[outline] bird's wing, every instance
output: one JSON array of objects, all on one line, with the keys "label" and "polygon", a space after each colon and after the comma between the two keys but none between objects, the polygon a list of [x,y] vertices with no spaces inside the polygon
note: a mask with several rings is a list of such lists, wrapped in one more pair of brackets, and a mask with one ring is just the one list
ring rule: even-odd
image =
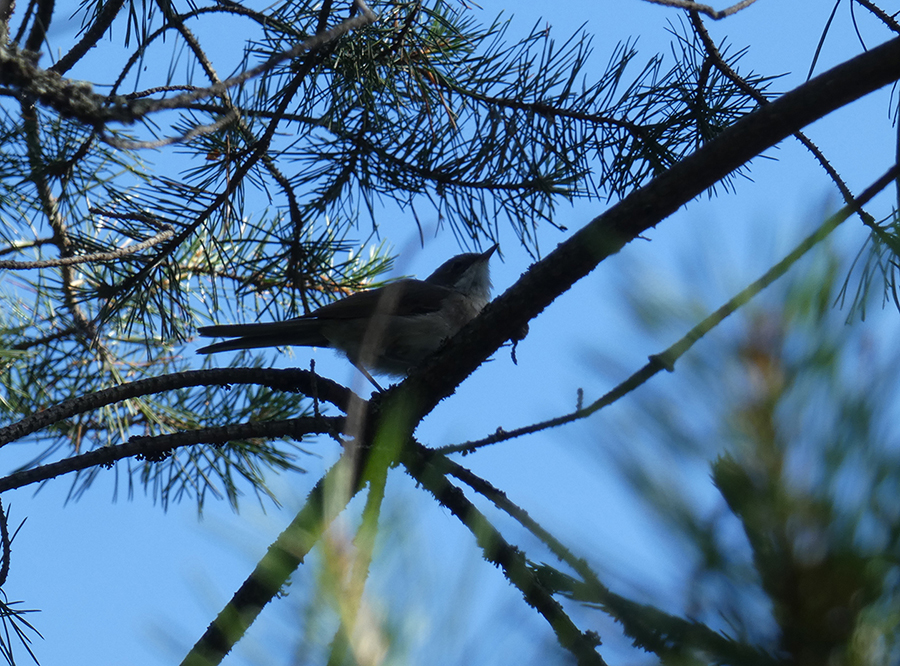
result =
[{"label": "bird's wing", "polygon": [[430,313],[439,310],[447,296],[453,293],[450,289],[416,279],[404,279],[376,289],[358,292],[322,307],[307,316],[322,319],[346,319],[369,318],[378,313],[399,316],[411,316]]},{"label": "bird's wing", "polygon": [[322,307],[307,315],[278,322],[207,326],[198,328],[198,333],[204,337],[235,338],[201,348],[197,351],[204,354],[239,349],[280,346],[332,346],[332,342],[322,332],[323,323],[333,320],[366,320],[378,313],[396,316],[411,316],[431,313],[439,309],[447,296],[453,293],[450,289],[415,279],[405,279],[380,288],[356,293]]}]

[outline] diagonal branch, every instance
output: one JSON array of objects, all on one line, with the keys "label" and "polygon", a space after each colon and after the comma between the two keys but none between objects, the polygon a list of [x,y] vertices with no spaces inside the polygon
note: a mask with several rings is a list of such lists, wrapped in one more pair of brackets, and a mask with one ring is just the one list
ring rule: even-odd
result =
[{"label": "diagonal branch", "polygon": [[900,33],[900,25],[896,18],[897,14],[889,15],[879,7],[869,0],[853,0],[856,2],[866,8],[885,24],[888,28],[897,33]]},{"label": "diagonal branch", "polygon": [[[378,432],[384,427],[401,441],[409,441],[416,424],[486,358],[570,286],[595,268],[597,264],[746,162],[805,125],[900,77],[900,39],[896,39],[838,66],[753,113],[594,220],[530,269],[515,285],[486,308],[483,313],[430,360],[414,370],[406,381],[371,400],[358,438],[359,456],[351,460],[347,451],[315,488],[305,506],[183,662],[190,665],[219,663],[310,550],[326,526],[360,488],[366,459]],[[467,501],[444,477],[421,473],[424,483],[468,524],[493,560],[503,565],[527,596],[528,602],[540,609],[560,637],[560,642],[586,663],[603,663],[594,649],[593,637],[577,629],[514,548],[490,532],[488,523],[466,508]],[[341,502],[325,502],[326,486],[343,476]],[[415,443],[409,443],[403,459],[411,465],[421,465]]]},{"label": "diagonal branch", "polygon": [[415,405],[410,411],[410,425],[417,422],[491,354],[552,302],[605,259],[676,211],[680,207],[759,154],[808,124],[900,78],[900,38],[895,38],[828,71],[753,112],[725,130],[720,135],[590,222],[541,261],[533,265],[514,285],[485,308],[480,316],[450,341],[443,350],[414,370],[406,381],[376,399],[386,405],[391,403]]},{"label": "diagonal branch", "polygon": [[70,69],[91,49],[97,44],[118,14],[124,4],[124,0],[107,0],[91,25],[82,37],[80,41],[52,66],[47,69],[61,75]]},{"label": "diagonal branch", "polygon": [[326,528],[360,489],[360,466],[356,460],[351,447],[344,452],[335,464],[316,484],[309,494],[303,507],[271,546],[252,572],[182,661],[182,666],[211,666],[219,664],[241,638],[268,602],[272,600],[287,582],[290,576],[305,559]]},{"label": "diagonal branch", "polygon": [[449,481],[443,473],[431,465],[430,454],[423,446],[412,443],[406,450],[402,462],[408,473],[442,505],[452,512],[473,534],[481,549],[485,560],[502,568],[505,575],[522,593],[526,602],[537,610],[547,621],[553,629],[561,646],[570,651],[576,658],[579,666],[585,665],[605,666],[605,662],[596,651],[600,639],[594,632],[581,632],[559,603],[553,598],[552,593],[541,581],[520,550],[508,543],[500,533],[461,491]]},{"label": "diagonal branch", "polygon": [[868,217],[862,213],[862,207],[896,179],[900,170],[896,163],[859,196],[830,217],[814,232],[798,244],[791,252],[752,283],[695,326],[679,340],[661,353],[650,357],[649,362],[593,403],[570,413],[509,431],[500,429],[495,433],[479,440],[434,449],[437,453],[447,454],[457,452],[469,453],[481,447],[563,425],[585,418],[610,405],[645,383],[662,370],[673,371],[675,362],[705,335],[772,283],[782,276],[805,254],[823,240],[838,226],[855,213]]},{"label": "diagonal branch", "polygon": [[94,93],[89,82],[63,78],[56,72],[38,67],[36,53],[7,44],[0,47],[0,84],[19,90],[24,98],[36,100],[54,109],[63,116],[74,118],[95,128],[110,122],[133,123],[146,115],[169,109],[179,108],[201,99],[218,96],[229,89],[267,72],[280,63],[290,60],[305,52],[317,51],[347,33],[373,23],[378,17],[360,0],[356,0],[363,10],[361,14],[346,20],[326,31],[304,40],[291,48],[275,55],[259,65],[217,84],[167,99],[149,100],[130,100],[123,96],[111,97]]},{"label": "diagonal branch", "polygon": [[[600,580],[585,560],[575,556],[558,540],[492,484],[443,456],[431,454],[428,462],[445,475],[450,474],[468,485],[518,522],[549,548],[551,552],[581,577],[581,582],[546,564],[536,569],[538,579],[554,592],[593,606],[598,606],[622,625],[625,634],[635,640],[635,644],[660,654],[665,652],[668,646],[674,643],[700,649],[714,657],[716,663],[727,663],[736,666],[777,666],[780,662],[760,650],[714,631],[701,623],[665,613],[654,607],[638,604],[610,591]],[[645,622],[649,615],[655,622]]]}]

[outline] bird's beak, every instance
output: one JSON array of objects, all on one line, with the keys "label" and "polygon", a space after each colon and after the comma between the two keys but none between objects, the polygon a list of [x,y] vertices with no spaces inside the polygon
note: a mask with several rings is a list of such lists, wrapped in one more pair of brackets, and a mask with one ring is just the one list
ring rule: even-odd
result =
[{"label": "bird's beak", "polygon": [[497,242],[480,255],[485,260],[489,259],[495,251],[499,248],[499,244]]}]

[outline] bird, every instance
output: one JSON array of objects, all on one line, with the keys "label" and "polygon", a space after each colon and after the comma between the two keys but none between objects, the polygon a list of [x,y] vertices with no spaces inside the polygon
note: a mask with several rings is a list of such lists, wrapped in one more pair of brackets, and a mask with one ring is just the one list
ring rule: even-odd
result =
[{"label": "bird", "polygon": [[233,338],[197,349],[197,354],[212,354],[226,351],[268,347],[295,346],[330,347],[342,352],[377,388],[381,388],[368,371],[399,377],[407,375],[412,368],[429,356],[479,314],[489,301],[491,287],[489,259],[499,246],[495,244],[483,252],[459,254],[446,261],[424,280],[410,278],[398,280],[378,288],[357,292],[321,307],[308,314],[283,321],[260,323],[204,326],[198,329],[199,336]]}]

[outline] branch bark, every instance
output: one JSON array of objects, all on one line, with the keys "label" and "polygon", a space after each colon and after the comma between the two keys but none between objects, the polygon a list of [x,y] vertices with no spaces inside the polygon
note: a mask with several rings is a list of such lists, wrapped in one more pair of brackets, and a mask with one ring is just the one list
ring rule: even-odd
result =
[{"label": "branch bark", "polygon": [[747,162],[800,129],[838,109],[900,78],[900,38],[896,38],[824,73],[750,114],[724,131],[716,138],[590,222],[541,261],[533,265],[513,286],[487,306],[481,315],[456,336],[434,357],[413,371],[408,380],[378,399],[385,405],[394,403],[412,405],[410,425],[417,423],[490,355],[578,280],[590,273],[598,264]]},{"label": "branch bark", "polygon": [[359,397],[348,389],[332,381],[304,370],[295,369],[223,368],[164,375],[109,388],[68,400],[31,415],[20,421],[0,429],[0,447],[72,416],[125,400],[161,392],[197,386],[229,386],[235,384],[257,384],[280,390],[303,393],[317,400],[327,401],[347,413],[352,403],[362,401]]}]

